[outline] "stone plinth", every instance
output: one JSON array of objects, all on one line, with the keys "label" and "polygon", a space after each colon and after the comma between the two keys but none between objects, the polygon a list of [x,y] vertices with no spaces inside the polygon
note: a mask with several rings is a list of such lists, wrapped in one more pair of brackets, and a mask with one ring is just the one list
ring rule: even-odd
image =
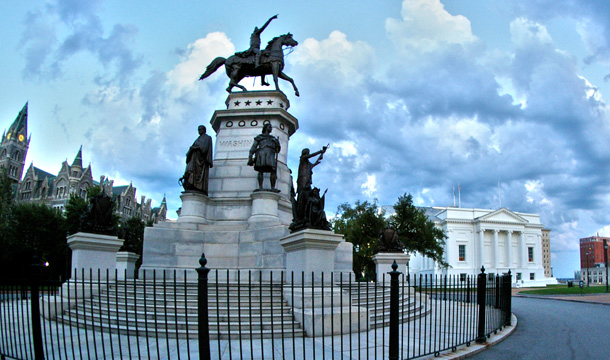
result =
[{"label": "stone plinth", "polygon": [[67,242],[72,252],[72,279],[98,279],[98,268],[99,270],[99,279],[106,279],[107,270],[110,279],[114,279],[116,266],[116,253],[122,245],[124,241],[114,236],[103,235],[79,232],[67,238]]},{"label": "stone plinth", "polygon": [[266,222],[264,223],[270,223],[279,224],[278,211],[278,202],[280,198],[279,194],[275,192],[262,190],[264,191],[255,191],[250,196],[252,200],[252,209],[250,217],[248,219],[249,224]]},{"label": "stone plinth", "polygon": [[181,196],[182,204],[179,217],[177,222],[202,223],[207,223],[206,216],[206,210],[208,201],[208,197],[202,193],[192,192],[183,192]]},{"label": "stone plinth", "polygon": [[350,297],[348,293],[336,287],[321,287],[319,284],[315,286],[291,289],[284,289],[284,297],[289,305],[293,307],[293,311],[295,318],[301,325],[307,336],[312,337],[325,336],[339,334],[348,334],[351,332],[369,331],[369,323],[370,315],[368,309],[362,307],[350,306]]},{"label": "stone plinth", "polygon": [[386,274],[394,270],[391,267],[391,266],[395,260],[398,266],[397,271],[402,272],[406,277],[407,271],[406,265],[410,258],[409,254],[398,252],[382,252],[373,256],[372,259],[376,265],[376,282],[382,282],[385,274],[386,283],[389,283],[390,277]]},{"label": "stone plinth", "polygon": [[[334,272],[335,268],[335,250],[340,243],[343,242],[343,235],[337,234],[331,231],[312,229],[306,229],[291,234],[280,239],[280,244],[286,253],[286,266],[287,276],[291,276],[290,273],[294,272],[295,283],[302,283],[302,278],[301,273],[305,274],[305,283],[318,282],[324,272],[325,281],[330,281],[330,274]],[[315,277],[312,280],[312,271]]]},{"label": "stone plinth", "polygon": [[121,280],[129,279],[133,279],[135,276],[135,271],[136,263],[140,256],[135,253],[131,252],[121,251],[123,252],[117,252],[116,256],[116,260],[117,278]]}]

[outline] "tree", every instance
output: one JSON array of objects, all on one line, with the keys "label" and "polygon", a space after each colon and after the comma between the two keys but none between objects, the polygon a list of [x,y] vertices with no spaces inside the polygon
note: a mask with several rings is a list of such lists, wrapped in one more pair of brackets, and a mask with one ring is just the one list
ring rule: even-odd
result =
[{"label": "tree", "polygon": [[343,234],[346,240],[354,245],[353,267],[358,279],[369,280],[375,280],[375,265],[371,257],[376,254],[379,240],[380,232],[386,225],[385,215],[384,211],[379,209],[376,201],[372,203],[357,201],[354,207],[347,203],[340,205],[337,211],[338,216],[333,222],[333,230],[337,233]]},{"label": "tree", "polygon": [[133,217],[119,224],[119,228],[118,235],[120,239],[125,239],[120,251],[131,251],[141,256],[136,263],[136,269],[138,269],[142,261],[142,253],[145,224],[140,218]]},{"label": "tree", "polygon": [[88,190],[87,199],[83,199],[83,198],[75,194],[71,194],[70,198],[66,206],[66,210],[65,214],[66,218],[68,234],[72,235],[80,231],[81,223],[81,219],[83,215],[88,211],[89,206],[88,199],[101,193],[101,187],[93,187]]},{"label": "tree", "polygon": [[70,198],[66,206],[66,210],[65,215],[66,217],[67,231],[70,236],[76,233],[80,230],[80,224],[82,215],[88,210],[88,204],[86,200],[79,196],[75,194],[71,194]]},{"label": "tree", "polygon": [[436,227],[435,223],[427,218],[424,209],[414,206],[411,194],[405,194],[400,196],[394,207],[395,214],[390,217],[390,222],[395,228],[399,238],[407,251],[416,251],[429,258],[434,260],[444,267],[449,267],[448,263],[444,259],[444,250],[445,240],[447,237],[442,229]]},{"label": "tree", "polygon": [[12,221],[14,208],[14,198],[13,183],[8,176],[6,168],[2,168],[0,172],[0,248],[4,250],[0,254],[0,264],[6,264],[11,258],[11,251],[9,250],[13,248],[12,242],[14,241]]},{"label": "tree", "polygon": [[47,273],[52,279],[61,276],[65,276],[68,247],[66,241],[66,220],[61,213],[43,204],[19,204],[14,207],[11,226],[13,230],[13,242],[11,250],[13,255],[12,266],[13,270],[27,269],[31,264],[33,254],[40,255],[41,263],[49,262]]}]

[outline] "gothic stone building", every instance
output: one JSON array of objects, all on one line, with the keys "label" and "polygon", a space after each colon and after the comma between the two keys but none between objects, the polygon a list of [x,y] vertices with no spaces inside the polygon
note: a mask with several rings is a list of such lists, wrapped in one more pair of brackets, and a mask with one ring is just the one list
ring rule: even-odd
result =
[{"label": "gothic stone building", "polygon": [[24,203],[30,202],[41,203],[63,211],[72,193],[85,199],[89,189],[95,186],[101,186],[104,192],[113,198],[117,205],[117,212],[123,220],[136,216],[146,222],[152,221],[154,223],[165,220],[167,209],[166,201],[164,197],[160,207],[152,208],[151,201],[142,196],[139,204],[136,197],[136,189],[132,184],[124,186],[114,186],[114,182],[102,176],[100,182],[94,181],[90,164],[84,169],[82,161],[82,145],[71,165],[66,161],[62,162],[60,171],[54,175],[35,167],[31,163],[22,179],[25,160],[30,140],[27,133],[28,107],[27,102],[14,122],[4,134],[0,143],[0,167],[6,168],[9,178],[16,183],[16,201]]}]

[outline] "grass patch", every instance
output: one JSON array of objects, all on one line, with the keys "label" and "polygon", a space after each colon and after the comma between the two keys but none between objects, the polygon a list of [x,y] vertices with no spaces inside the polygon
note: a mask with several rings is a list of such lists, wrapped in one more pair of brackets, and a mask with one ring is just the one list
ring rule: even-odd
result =
[{"label": "grass patch", "polygon": [[606,293],[606,286],[595,286],[585,287],[581,290],[577,282],[575,282],[573,287],[569,288],[566,284],[558,285],[550,285],[545,288],[538,289],[532,290],[528,290],[520,291],[519,294],[544,295],[571,295],[590,294],[597,294]]}]

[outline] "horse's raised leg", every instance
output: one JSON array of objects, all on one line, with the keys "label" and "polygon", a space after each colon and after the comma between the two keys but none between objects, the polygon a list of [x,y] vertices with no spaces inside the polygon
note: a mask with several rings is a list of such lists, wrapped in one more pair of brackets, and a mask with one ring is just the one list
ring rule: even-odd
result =
[{"label": "horse's raised leg", "polygon": [[[281,71],[280,71],[278,75],[278,77],[284,80],[289,81],[292,85],[294,89],[296,97],[297,96],[299,96],[299,92],[294,82],[294,80]],[[276,79],[276,87],[277,85],[277,78],[273,77]]]},{"label": "horse's raised leg", "polygon": [[239,66],[233,66],[230,71],[231,72],[227,71],[227,75],[228,75],[230,80],[229,85],[229,87],[225,90],[230,93],[233,87],[237,87],[244,91],[248,91],[247,90],[244,86],[237,84],[243,79],[243,75],[241,77],[239,72],[240,68]]},{"label": "horse's raised leg", "polygon": [[271,63],[271,71],[273,76],[273,80],[275,85],[276,90],[281,92],[280,87],[279,89],[278,78],[279,74],[281,73],[280,64],[280,63],[275,61]]}]

